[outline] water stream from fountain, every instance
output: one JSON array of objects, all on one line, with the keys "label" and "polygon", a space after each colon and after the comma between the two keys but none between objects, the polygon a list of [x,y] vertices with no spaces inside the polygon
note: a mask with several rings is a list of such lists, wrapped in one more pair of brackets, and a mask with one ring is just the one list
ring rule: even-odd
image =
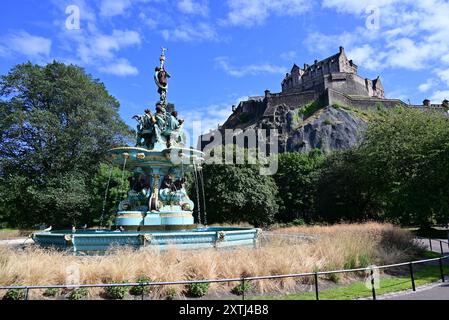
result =
[{"label": "water stream from fountain", "polygon": [[201,224],[201,210],[199,194],[198,178],[197,171],[197,167],[195,161],[196,160],[193,160],[194,174],[195,185],[197,202],[198,223],[200,226]]},{"label": "water stream from fountain", "polygon": [[103,225],[103,221],[105,212],[105,210],[109,188],[112,175],[113,167],[112,162],[109,169],[109,175],[107,183],[105,192],[103,201],[102,212],[100,220],[100,226],[102,229]]},{"label": "water stream from fountain", "polygon": [[118,197],[117,202],[118,202],[118,206],[120,206],[120,199],[122,195],[123,185],[124,178],[126,166],[127,161],[127,157],[125,157],[124,160],[124,164],[123,164],[121,180],[120,185],[120,189],[118,193]]},{"label": "water stream from fountain", "polygon": [[206,206],[205,195],[204,180],[203,171],[202,167],[200,167],[199,172],[199,176],[201,185],[203,201],[203,221],[205,226],[207,226],[207,215]]}]

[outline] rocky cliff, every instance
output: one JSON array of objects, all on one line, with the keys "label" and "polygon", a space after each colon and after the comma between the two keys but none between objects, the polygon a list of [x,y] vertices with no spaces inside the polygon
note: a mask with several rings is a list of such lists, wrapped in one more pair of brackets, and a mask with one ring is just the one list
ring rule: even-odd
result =
[{"label": "rocky cliff", "polygon": [[290,111],[287,115],[289,125],[287,129],[282,135],[280,141],[286,141],[279,147],[287,151],[292,151],[307,152],[316,148],[321,150],[326,153],[335,150],[347,149],[353,146],[359,142],[361,138],[361,134],[367,125],[367,121],[356,113],[345,109],[328,106],[318,111],[308,118],[304,120],[295,121],[295,115],[294,111]]},{"label": "rocky cliff", "polygon": [[[326,153],[336,150],[346,149],[350,148],[359,142],[362,134],[367,125],[368,118],[365,112],[359,110],[335,106],[320,107],[309,105],[307,110],[303,107],[294,109],[284,106],[279,106],[276,111],[273,117],[265,117],[254,112],[246,112],[241,108],[237,109],[229,118],[224,125],[217,129],[223,134],[225,129],[241,130],[241,135],[248,134],[248,129],[277,129],[279,134],[278,147],[279,152],[307,152],[314,149],[320,149]],[[202,150],[207,145],[216,145],[217,130],[203,136]],[[239,136],[238,132],[234,136]],[[240,141],[244,141],[243,137]]]}]

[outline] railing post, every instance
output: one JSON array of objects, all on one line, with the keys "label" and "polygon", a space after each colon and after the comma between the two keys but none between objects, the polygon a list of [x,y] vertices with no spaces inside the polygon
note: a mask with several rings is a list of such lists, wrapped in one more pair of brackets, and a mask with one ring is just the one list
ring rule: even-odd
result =
[{"label": "railing post", "polygon": [[444,256],[443,245],[442,246],[442,241],[439,241],[440,245],[440,247],[441,255]]},{"label": "railing post", "polygon": [[28,300],[29,290],[28,286],[27,288],[26,286],[25,293],[24,300]]},{"label": "railing post", "polygon": [[414,278],[413,265],[411,261],[409,265],[411,279],[412,285],[413,292],[414,291],[416,291],[415,282]]},{"label": "railing post", "polygon": [[318,279],[318,272],[315,272],[314,276],[315,290],[316,300],[319,300],[319,294]]},{"label": "railing post", "polygon": [[141,287],[142,287],[141,300],[144,300],[144,296],[145,288],[144,284],[142,282]]},{"label": "railing post", "polygon": [[242,299],[244,302],[245,298],[245,279],[243,276],[242,281]]},{"label": "railing post", "polygon": [[430,237],[429,236],[429,240],[430,250],[433,251],[432,246],[432,241]]},{"label": "railing post", "polygon": [[442,259],[444,258],[440,257],[439,261],[439,265],[440,271],[442,282],[445,282],[445,279],[443,266]]},{"label": "railing post", "polygon": [[374,274],[374,270],[372,267],[370,273],[371,277],[371,281],[372,293],[373,300],[376,300],[375,283]]}]

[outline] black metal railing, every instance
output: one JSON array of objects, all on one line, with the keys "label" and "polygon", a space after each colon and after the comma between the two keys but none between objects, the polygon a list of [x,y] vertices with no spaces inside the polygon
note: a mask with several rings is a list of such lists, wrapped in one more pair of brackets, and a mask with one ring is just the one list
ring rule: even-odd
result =
[{"label": "black metal railing", "polygon": [[245,277],[222,279],[195,280],[187,281],[155,282],[120,283],[98,284],[57,285],[14,286],[0,286],[0,290],[25,290],[24,300],[28,300],[30,290],[45,289],[66,289],[89,288],[127,287],[137,286],[142,287],[141,299],[144,300],[145,292],[144,287],[150,287],[197,284],[204,283],[223,283],[240,282],[242,289],[241,299],[245,301],[246,295],[246,285],[252,281],[278,279],[294,278],[309,277],[313,277],[316,300],[319,300],[319,277],[345,273],[364,272],[370,273],[372,299],[376,301],[376,293],[374,273],[375,269],[381,270],[398,267],[408,267],[411,283],[411,289],[416,292],[415,273],[414,266],[417,265],[432,262],[438,262],[441,280],[441,282],[445,282],[444,266],[443,261],[449,259],[449,255],[444,255],[443,243],[449,247],[449,243],[441,240],[429,239],[431,247],[432,241],[439,242],[441,257],[380,266],[372,266],[363,268],[347,269],[328,271],[320,271],[305,273],[279,275],[263,276]]}]

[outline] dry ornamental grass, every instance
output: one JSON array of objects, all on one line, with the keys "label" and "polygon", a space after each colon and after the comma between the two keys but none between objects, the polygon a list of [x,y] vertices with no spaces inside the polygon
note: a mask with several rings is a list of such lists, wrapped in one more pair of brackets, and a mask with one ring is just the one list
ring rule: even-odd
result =
[{"label": "dry ornamental grass", "polygon": [[[12,285],[16,284],[37,285],[67,284],[67,270],[79,267],[80,283],[91,284],[129,281],[133,282],[143,275],[155,282],[204,279],[231,278],[246,276],[272,275],[352,268],[401,262],[415,258],[421,249],[413,240],[413,235],[390,224],[366,223],[364,224],[345,224],[329,226],[313,226],[295,227],[279,229],[276,233],[296,234],[301,233],[315,235],[315,239],[311,241],[299,240],[295,241],[285,240],[281,237],[267,237],[260,249],[246,248],[239,248],[231,250],[217,250],[213,249],[184,251],[173,248],[161,253],[156,249],[137,251],[130,249],[114,250],[103,256],[76,256],[70,253],[41,249],[34,246],[21,250],[0,246],[0,285]],[[306,278],[275,280],[254,281],[252,289],[259,293],[295,291],[301,285],[306,286],[312,283],[313,279]],[[183,288],[179,286],[174,286],[170,288],[158,287],[151,291],[154,298],[164,297],[168,293],[181,295]],[[235,284],[211,284],[209,291],[218,294],[228,293]],[[97,296],[102,289],[89,289],[90,296]],[[35,289],[31,294],[37,296],[43,293]]]}]

